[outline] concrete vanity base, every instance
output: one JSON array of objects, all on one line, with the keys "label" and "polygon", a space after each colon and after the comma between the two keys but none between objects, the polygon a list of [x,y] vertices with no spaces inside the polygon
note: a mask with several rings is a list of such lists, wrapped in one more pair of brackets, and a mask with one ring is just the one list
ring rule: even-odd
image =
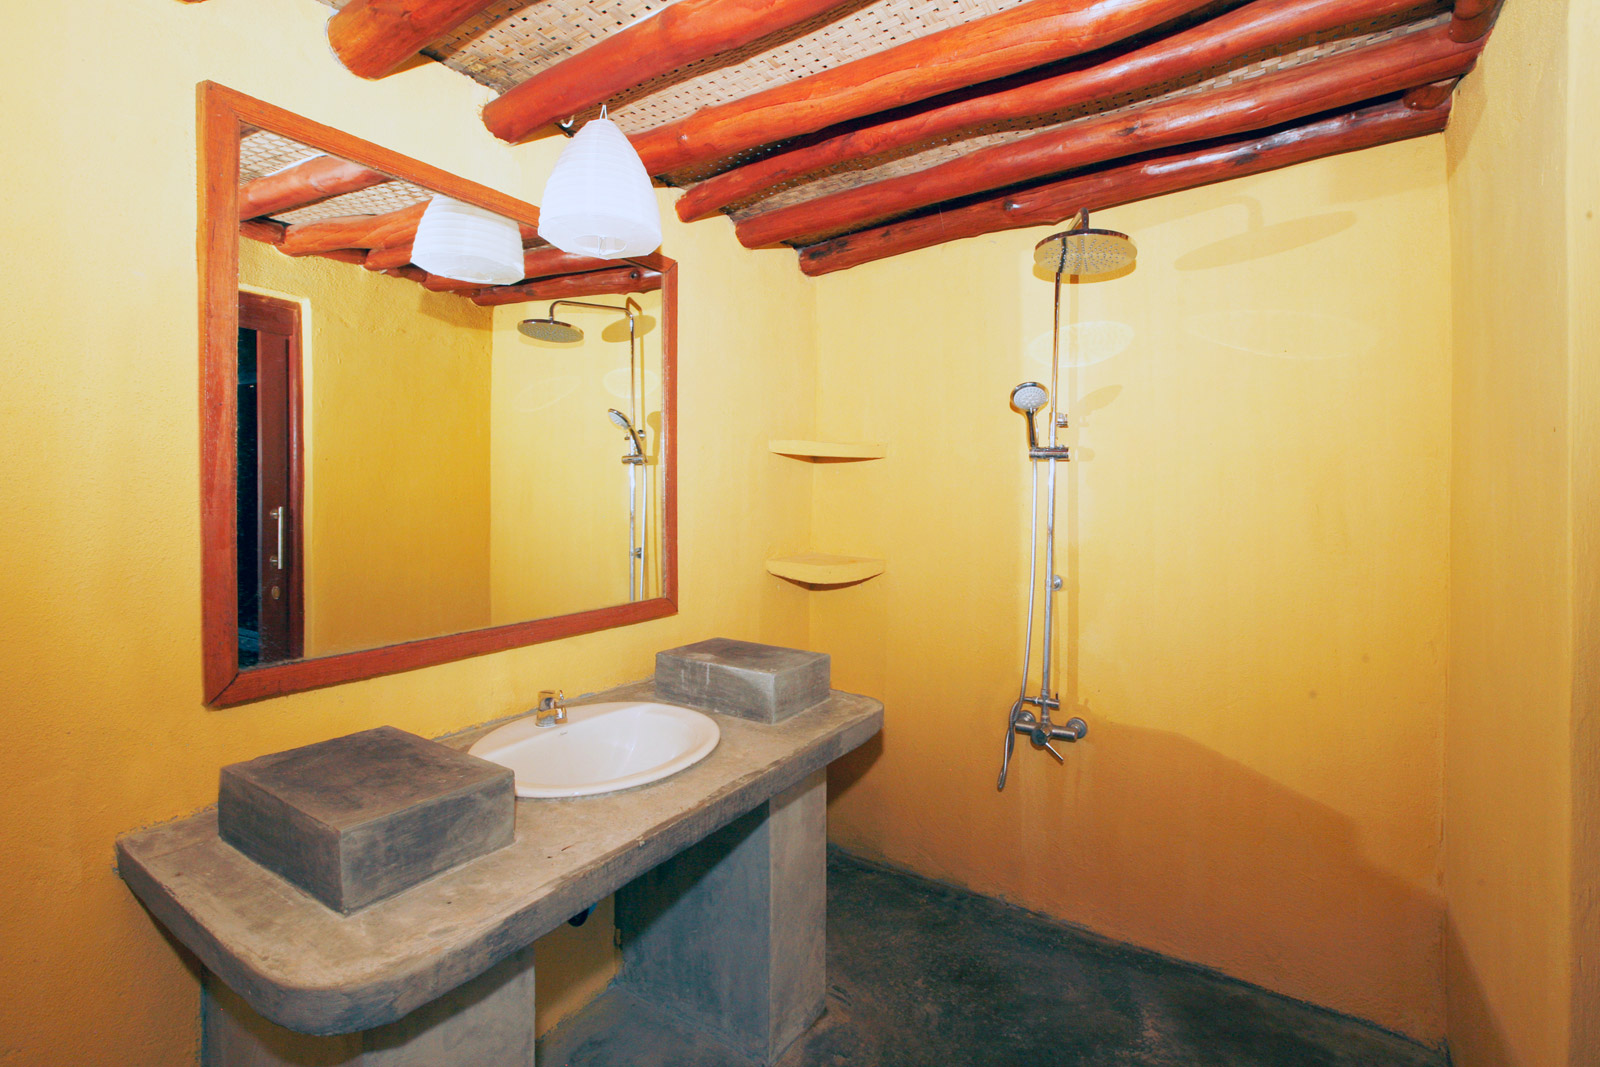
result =
[{"label": "concrete vanity base", "polygon": [[633,992],[761,1063],[770,1064],[822,1013],[826,989],[824,952],[826,928],[826,775],[821,770],[626,886],[617,895],[617,923],[622,936],[623,960],[619,977]]},{"label": "concrete vanity base", "polygon": [[[149,911],[196,955],[206,968],[205,1061],[208,1067],[532,1067],[534,1021],[532,943],[574,914],[615,892],[624,918],[624,980],[736,1047],[768,1062],[817,1016],[822,1003],[825,887],[824,775],[827,764],[881,729],[882,705],[869,698],[836,692],[816,706],[770,726],[710,712],[722,731],[718,747],[698,764],[656,783],[601,796],[517,801],[514,842],[349,915],[331,910],[220,840],[214,811],[129,834],[118,841],[119,872]],[[655,698],[649,682],[593,695],[592,701]],[[465,749],[488,727],[445,740]]]},{"label": "concrete vanity base", "polygon": [[202,1067],[446,1067],[457,1064],[475,1067],[534,1067],[535,972],[531,945],[444,996],[387,1025],[355,1033],[321,1036],[298,1033],[265,1019],[211,973],[205,975],[202,992]]}]

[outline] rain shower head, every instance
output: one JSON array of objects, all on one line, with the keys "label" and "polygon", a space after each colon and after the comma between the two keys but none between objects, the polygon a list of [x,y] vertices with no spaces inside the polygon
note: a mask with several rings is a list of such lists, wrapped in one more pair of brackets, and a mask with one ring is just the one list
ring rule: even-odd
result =
[{"label": "rain shower head", "polygon": [[1117,231],[1088,228],[1088,212],[1080,212],[1071,229],[1053,234],[1035,246],[1035,266],[1052,275],[1070,275],[1082,278],[1101,276],[1114,273],[1130,266],[1135,262],[1137,251],[1129,235]]},{"label": "rain shower head", "polygon": [[616,409],[608,409],[607,414],[611,422],[627,434],[630,445],[630,454],[636,456],[643,456],[643,451],[639,433],[635,430],[627,416]]},{"label": "rain shower head", "polygon": [[580,342],[584,335],[582,329],[565,322],[557,320],[552,316],[524,320],[518,324],[518,330],[527,337],[548,342],[566,344]]},{"label": "rain shower head", "polygon": [[1035,414],[1047,404],[1049,396],[1048,392],[1040,383],[1029,381],[1018,384],[1012,391],[1010,400],[1012,408],[1023,414],[1027,425],[1027,440],[1030,453],[1038,448],[1035,418]]}]

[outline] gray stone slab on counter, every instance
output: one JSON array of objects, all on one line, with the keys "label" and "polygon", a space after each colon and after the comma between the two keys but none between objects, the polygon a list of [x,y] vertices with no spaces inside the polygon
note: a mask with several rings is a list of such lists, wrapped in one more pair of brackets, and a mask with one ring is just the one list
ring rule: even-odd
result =
[{"label": "gray stone slab on counter", "polygon": [[[119,873],[150,911],[209,968],[267,1018],[291,1029],[316,1035],[352,1032],[389,1023],[474,977],[641,874],[862,744],[882,727],[882,704],[868,697],[834,692],[826,702],[772,726],[715,714],[722,738],[710,756],[683,772],[647,786],[591,797],[516,801],[517,831],[513,843],[345,917],[340,916],[220,840],[213,811],[128,835],[118,841]],[[591,695],[573,704],[655,697],[653,684],[646,681]],[[486,727],[447,740],[462,749],[486,731]]]},{"label": "gray stone slab on counter", "polygon": [[514,775],[509,769],[387,725],[226,766],[221,770],[217,814],[220,836],[230,844],[336,910],[349,913],[430,878],[444,870],[510,844],[514,836]]},{"label": "gray stone slab on counter", "polygon": [[831,659],[827,654],[724,638],[714,638],[656,653],[655,689],[664,701],[767,723],[779,722],[828,698],[831,681]]}]

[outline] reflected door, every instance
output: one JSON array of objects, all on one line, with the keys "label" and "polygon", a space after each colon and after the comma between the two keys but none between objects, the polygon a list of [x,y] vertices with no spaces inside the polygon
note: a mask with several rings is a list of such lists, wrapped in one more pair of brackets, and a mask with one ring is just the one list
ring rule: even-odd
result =
[{"label": "reflected door", "polygon": [[248,293],[239,293],[237,480],[237,559],[239,663],[241,667],[299,658],[302,654],[304,621],[301,552],[303,469],[301,453],[301,357],[299,307],[294,303]]}]

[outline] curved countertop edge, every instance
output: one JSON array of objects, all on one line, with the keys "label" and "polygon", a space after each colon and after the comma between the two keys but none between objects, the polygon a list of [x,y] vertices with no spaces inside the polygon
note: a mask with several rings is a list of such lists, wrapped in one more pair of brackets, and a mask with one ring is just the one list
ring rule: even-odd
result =
[{"label": "curved countertop edge", "polygon": [[[295,1031],[324,1035],[361,1031],[393,1021],[483,972],[633,879],[866,742],[882,728],[882,704],[872,698],[834,691],[826,702],[772,726],[714,713],[723,739],[706,760],[658,782],[599,796],[517,801],[515,842],[343,917],[220,841],[214,810],[123,836],[117,843],[119,874],[155,917],[214,973],[265,1017]],[[643,681],[587,696],[575,704],[621,699],[653,699],[653,685]],[[441,739],[454,747],[466,747],[490,726]]]}]

